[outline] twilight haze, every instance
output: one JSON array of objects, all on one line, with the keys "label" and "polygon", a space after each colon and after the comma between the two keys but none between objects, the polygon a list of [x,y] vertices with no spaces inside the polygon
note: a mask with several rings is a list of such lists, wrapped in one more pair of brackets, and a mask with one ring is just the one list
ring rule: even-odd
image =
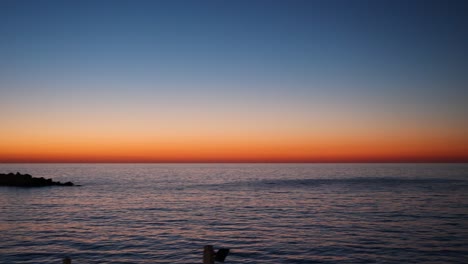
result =
[{"label": "twilight haze", "polygon": [[468,162],[468,2],[464,1],[69,1],[14,1],[0,0],[0,162]]}]

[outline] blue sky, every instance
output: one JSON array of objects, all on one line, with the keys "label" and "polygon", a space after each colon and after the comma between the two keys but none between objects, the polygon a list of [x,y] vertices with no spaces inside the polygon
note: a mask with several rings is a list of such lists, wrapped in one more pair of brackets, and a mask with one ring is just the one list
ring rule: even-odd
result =
[{"label": "blue sky", "polygon": [[466,4],[462,1],[210,1],[40,1],[2,1],[0,30],[3,37],[1,42],[2,72],[10,78],[45,78],[59,74],[72,79],[112,79],[119,75],[124,79],[153,82],[157,79],[162,82],[242,82],[263,83],[267,86],[281,81],[310,91],[315,83],[342,82],[361,85],[359,81],[368,82],[372,89],[380,89],[373,84],[396,83],[395,87],[407,83],[415,89],[430,89],[428,80],[452,82],[454,87],[466,82],[465,72],[467,55]]}]

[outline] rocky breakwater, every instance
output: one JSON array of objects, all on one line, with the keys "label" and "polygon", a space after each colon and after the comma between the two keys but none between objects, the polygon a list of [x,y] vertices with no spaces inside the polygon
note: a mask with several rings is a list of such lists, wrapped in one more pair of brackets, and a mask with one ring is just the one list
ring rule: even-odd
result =
[{"label": "rocky breakwater", "polygon": [[62,183],[58,181],[57,182],[50,179],[46,179],[42,177],[38,178],[33,177],[28,174],[21,174],[17,172],[16,174],[12,173],[4,174],[0,173],[0,186],[5,186],[28,187],[32,187],[55,186],[76,186],[72,182],[68,182]]}]

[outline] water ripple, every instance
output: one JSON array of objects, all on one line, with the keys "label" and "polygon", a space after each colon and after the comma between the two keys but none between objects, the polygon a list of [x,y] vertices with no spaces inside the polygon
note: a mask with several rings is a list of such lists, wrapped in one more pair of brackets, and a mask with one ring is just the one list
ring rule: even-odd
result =
[{"label": "water ripple", "polygon": [[323,164],[287,164],[279,165],[257,164],[189,164],[185,165],[151,164],[102,165],[94,164],[63,164],[57,165],[1,164],[1,171],[18,171],[61,181],[73,181],[84,186],[77,188],[0,188],[0,263],[59,263],[64,256],[70,256],[74,263],[201,263],[203,245],[232,248],[227,263],[464,263],[468,257],[468,165]]}]

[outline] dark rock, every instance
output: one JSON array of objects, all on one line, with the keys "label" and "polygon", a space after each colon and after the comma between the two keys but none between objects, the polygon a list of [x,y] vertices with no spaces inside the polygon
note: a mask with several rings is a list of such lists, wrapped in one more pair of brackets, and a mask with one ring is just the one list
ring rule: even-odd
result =
[{"label": "dark rock", "polygon": [[71,182],[67,182],[62,185],[66,186],[73,186],[75,185]]},{"label": "dark rock", "polygon": [[20,174],[18,171],[15,175],[14,173],[2,174],[0,172],[0,186],[6,186],[27,187],[31,187],[54,186],[76,186],[71,182],[62,183],[60,182],[55,182],[51,179],[46,179],[42,177],[38,178],[35,178],[28,174]]}]

